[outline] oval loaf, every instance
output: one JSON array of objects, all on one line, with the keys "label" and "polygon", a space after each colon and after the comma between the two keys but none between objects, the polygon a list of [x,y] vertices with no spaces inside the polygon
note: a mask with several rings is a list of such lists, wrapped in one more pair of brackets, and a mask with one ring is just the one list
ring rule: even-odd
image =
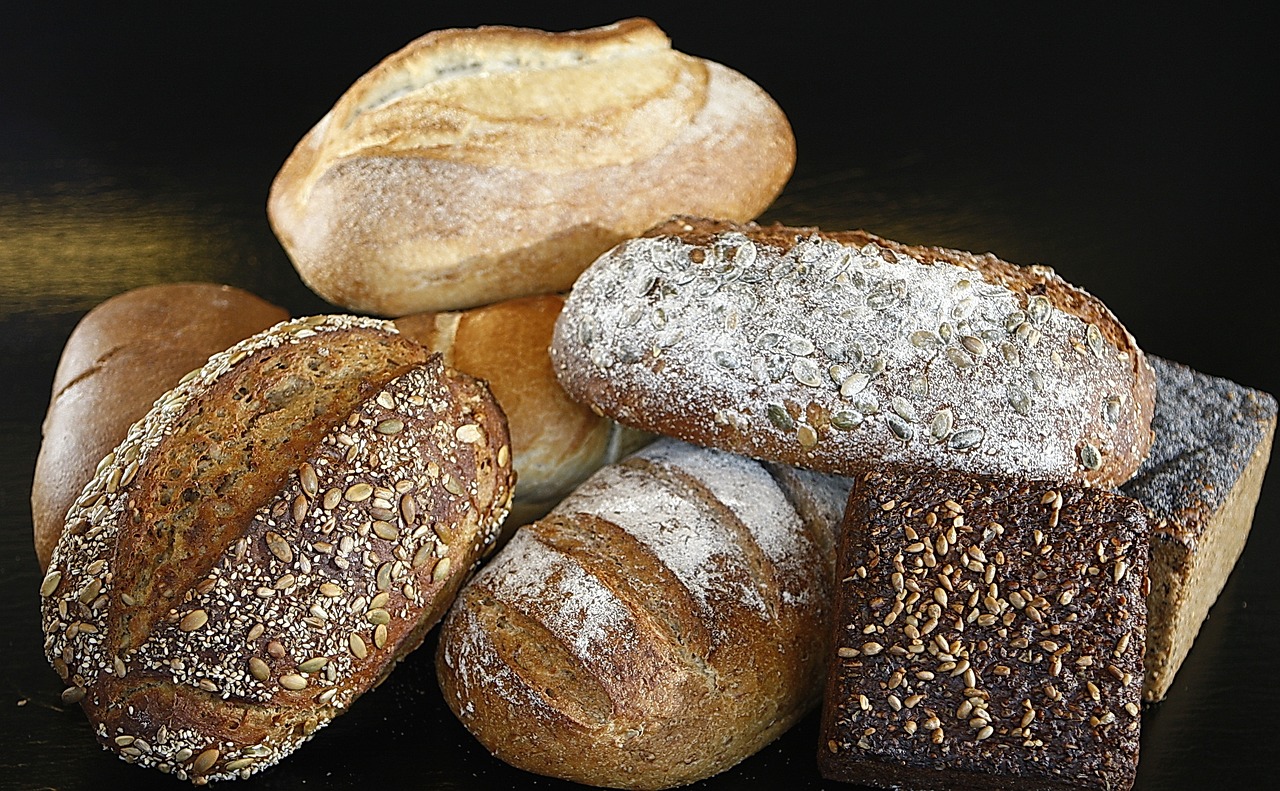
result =
[{"label": "oval loaf", "polygon": [[102,744],[125,759],[198,782],[246,776],[277,762],[383,678],[401,657],[418,645],[496,534],[510,497],[509,445],[503,416],[482,383],[444,368],[438,356],[399,336],[389,323],[346,316],[317,316],[280,324],[216,355],[158,401],[105,459],[72,508],[41,589],[46,655],[68,685],[63,700],[82,703]]},{"label": "oval loaf", "polygon": [[627,425],[782,463],[848,475],[870,460],[1114,486],[1130,478],[1149,451],[1154,397],[1154,374],[1131,336],[1100,301],[1041,266],[1020,267],[987,255],[903,245],[867,234],[677,218],[601,257],[577,282],[559,319],[551,351],[557,375],[570,396]]},{"label": "oval loaf", "polygon": [[603,465],[613,463],[649,441],[652,436],[619,425],[570,399],[556,380],[548,354],[552,331],[565,299],[559,295],[540,295],[509,300],[465,311],[417,314],[394,320],[398,329],[406,336],[443,355],[445,365],[486,381],[507,417],[512,446],[512,463],[517,475],[516,489],[504,529],[511,529],[544,516],[562,498]]},{"label": "oval loaf", "polygon": [[274,179],[267,205],[271,224],[304,281],[323,298],[350,309],[389,316],[465,308],[519,296],[567,290],[579,273],[602,252],[675,213],[696,213],[748,221],[767,208],[789,178],[795,157],[794,139],[783,112],[760,87],[727,67],[674,51],[664,33],[649,20],[631,19],[604,27],[560,33],[507,27],[440,30],[417,39],[358,79],[297,146]]},{"label": "oval loaf", "polygon": [[89,311],[78,323],[65,344],[53,382],[53,391],[42,429],[43,436],[32,485],[32,510],[35,550],[42,569],[46,568],[70,507],[94,473],[96,464],[125,437],[128,427],[143,416],[159,396],[174,386],[182,375],[203,365],[212,354],[288,318],[288,312],[243,290],[229,286],[195,282],[153,285],[137,288],[112,297]]},{"label": "oval loaf", "polygon": [[785,731],[816,703],[822,678],[821,658],[833,572],[828,553],[835,521],[850,490],[844,479],[824,478],[806,493],[788,489],[804,477],[774,477],[763,465],[743,457],[664,439],[597,473],[541,521],[522,528],[461,592],[442,629],[436,665],[445,700],[464,724],[497,758],[529,771],[598,786],[656,789],[687,784],[733,766]]}]

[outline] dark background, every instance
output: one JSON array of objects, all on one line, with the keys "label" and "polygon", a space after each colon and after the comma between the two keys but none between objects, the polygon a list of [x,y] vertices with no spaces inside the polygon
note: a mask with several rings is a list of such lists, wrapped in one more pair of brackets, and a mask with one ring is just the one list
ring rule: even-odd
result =
[{"label": "dark background", "polygon": [[[0,739],[0,788],[180,787],[176,780],[128,766],[97,748],[84,715],[59,704],[60,681],[43,660],[37,612],[39,572],[30,541],[29,489],[51,380],[63,342],[86,309],[121,291],[148,283],[200,279],[237,284],[301,314],[327,310],[301,283],[265,222],[268,183],[293,146],[357,76],[411,39],[438,27],[513,24],[560,30],[647,14],[667,31],[677,49],[735,67],[769,91],[790,116],[798,142],[797,173],[766,219],[838,229],[861,227],[900,241],[991,252],[1018,263],[1046,263],[1107,302],[1146,350],[1271,393],[1278,393],[1273,238],[1277,205],[1277,24],[1273,12],[1226,5],[1165,5],[1156,13],[1052,4],[986,5],[847,4],[836,12],[791,3],[759,10],[664,3],[525,5],[364,3],[270,6],[154,4],[143,6],[0,3],[0,395]],[[1250,543],[1166,702],[1146,709],[1138,789],[1263,787],[1274,777],[1280,692],[1274,670],[1280,650],[1274,559],[1280,551],[1280,497],[1272,480],[1263,493]],[[509,769],[484,753],[440,703],[427,646],[299,753],[245,787],[508,787],[526,781],[558,786]],[[811,718],[780,741],[705,787],[820,787],[813,759],[817,728]]]}]

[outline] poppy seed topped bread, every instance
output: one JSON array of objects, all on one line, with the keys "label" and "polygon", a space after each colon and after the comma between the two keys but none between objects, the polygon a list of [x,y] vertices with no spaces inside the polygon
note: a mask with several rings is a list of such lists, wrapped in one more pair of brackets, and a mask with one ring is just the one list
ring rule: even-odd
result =
[{"label": "poppy seed topped bread", "polygon": [[63,701],[82,704],[101,743],[124,759],[197,782],[247,776],[280,760],[381,680],[441,616],[472,567],[494,540],[511,496],[510,445],[503,416],[482,383],[450,370],[387,323],[347,316],[317,316],[276,325],[218,354],[163,396],[103,461],[70,512],[41,588],[46,655],[68,685]]},{"label": "poppy seed topped bread", "polygon": [[935,470],[883,469],[857,476],[841,531],[837,592],[819,758],[824,777],[888,789],[1126,789],[1135,781],[1139,741],[1149,516],[1136,501],[1100,489]]},{"label": "poppy seed topped bread", "polygon": [[897,244],[862,232],[825,232],[810,228],[766,227],[692,218],[677,218],[602,255],[577,281],[558,320],[551,351],[557,374],[569,395],[626,425],[754,457],[841,475],[853,474],[869,460],[1113,486],[1129,479],[1147,453],[1154,396],[1152,372],[1131,336],[1099,300],[1062,280],[1046,267],[1020,267],[987,255]]},{"label": "poppy seed topped bread", "polygon": [[1156,437],[1150,454],[1134,478],[1120,489],[1149,508],[1157,519],[1152,538],[1145,697],[1149,700],[1164,699],[1204,620],[1221,591],[1245,545],[1270,456],[1278,408],[1272,396],[1152,355],[1157,387],[1156,407],[1152,423]]}]

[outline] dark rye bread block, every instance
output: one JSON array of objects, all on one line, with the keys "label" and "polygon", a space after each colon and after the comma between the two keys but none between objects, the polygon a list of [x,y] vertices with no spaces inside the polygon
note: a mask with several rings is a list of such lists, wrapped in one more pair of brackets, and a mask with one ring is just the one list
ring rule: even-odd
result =
[{"label": "dark rye bread block", "polygon": [[1149,516],[1136,501],[1102,490],[934,470],[884,469],[857,477],[844,521],[837,571],[839,577],[819,758],[824,777],[879,787],[945,789],[1124,789],[1133,785],[1138,757]]},{"label": "dark rye bread block", "polygon": [[1164,699],[1206,616],[1223,588],[1247,541],[1269,459],[1277,416],[1277,402],[1272,396],[1155,356],[1148,357],[1156,374],[1157,398],[1152,425],[1156,437],[1150,454],[1134,478],[1120,488],[1122,492],[1144,504],[1157,519],[1152,536],[1144,697],[1152,702]]},{"label": "dark rye bread block", "polygon": [[198,783],[247,776],[279,761],[380,681],[441,616],[469,571],[493,541],[509,503],[512,485],[505,419],[482,382],[446,369],[438,356],[396,334],[392,324],[347,316],[316,316],[277,325],[216,355],[158,401],[107,457],[72,508],[41,588],[46,655],[67,684],[64,702],[81,702],[102,745],[127,760]]},{"label": "dark rye bread block", "polygon": [[1113,487],[1130,478],[1148,452],[1154,397],[1153,375],[1135,341],[1103,303],[1043,266],[1018,266],[985,254],[903,245],[860,231],[836,232],[678,217],[605,253],[578,279],[558,320],[550,352],[556,373],[569,396],[626,425],[765,460],[841,475],[854,475],[866,459]]}]

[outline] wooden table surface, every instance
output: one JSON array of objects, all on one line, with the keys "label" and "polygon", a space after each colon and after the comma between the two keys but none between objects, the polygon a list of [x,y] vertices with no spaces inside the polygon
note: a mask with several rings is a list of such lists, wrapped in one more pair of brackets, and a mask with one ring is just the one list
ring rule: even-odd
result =
[{"label": "wooden table surface", "polygon": [[[39,570],[31,546],[29,494],[41,423],[60,349],[82,313],[115,293],[150,283],[198,279],[237,284],[301,314],[330,310],[300,282],[266,223],[264,204],[269,181],[294,144],[358,75],[419,34],[441,27],[504,23],[556,29],[592,26],[640,12],[664,26],[678,49],[735,67],[766,88],[791,117],[800,149],[795,177],[765,219],[837,229],[860,227],[900,241],[991,252],[1018,263],[1045,263],[1108,303],[1146,350],[1271,393],[1280,392],[1271,232],[1277,217],[1276,127],[1268,121],[1277,96],[1277,25],[1271,12],[1168,6],[1149,18],[1132,11],[1056,11],[959,5],[910,11],[891,4],[849,4],[836,15],[779,3],[768,13],[694,11],[687,4],[647,3],[619,12],[594,4],[504,8],[479,2],[441,11],[438,4],[299,5],[293,12],[216,4],[188,13],[177,4],[68,10],[12,4],[0,14],[0,445],[0,661],[0,788],[179,788],[174,779],[128,766],[97,747],[83,713],[60,704],[62,684],[43,658],[38,613]],[[1280,553],[1280,485],[1266,484],[1248,546],[1166,701],[1145,710],[1138,789],[1270,788],[1278,748],[1280,607],[1273,561]],[[382,685],[281,765],[243,784],[245,788],[360,787],[472,788],[563,785],[514,771],[488,756],[442,705],[432,669],[430,640]],[[816,723],[812,717],[762,753],[703,785],[709,788],[822,788],[815,766]]]}]

